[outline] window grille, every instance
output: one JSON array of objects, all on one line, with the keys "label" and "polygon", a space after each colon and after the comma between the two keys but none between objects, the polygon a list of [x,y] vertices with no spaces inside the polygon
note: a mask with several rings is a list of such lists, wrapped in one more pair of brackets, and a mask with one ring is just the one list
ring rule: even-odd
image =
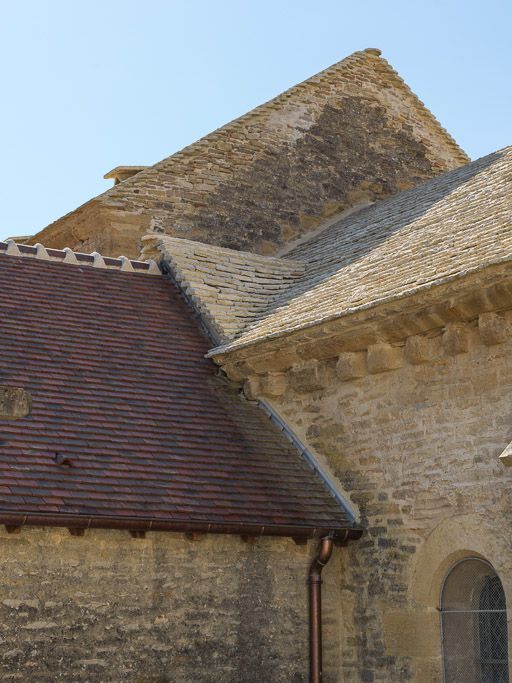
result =
[{"label": "window grille", "polygon": [[509,683],[507,616],[505,596],[501,581],[491,565],[481,559],[471,558],[460,562],[451,569],[444,582],[441,597],[441,622],[443,646],[444,674],[444,683]]}]

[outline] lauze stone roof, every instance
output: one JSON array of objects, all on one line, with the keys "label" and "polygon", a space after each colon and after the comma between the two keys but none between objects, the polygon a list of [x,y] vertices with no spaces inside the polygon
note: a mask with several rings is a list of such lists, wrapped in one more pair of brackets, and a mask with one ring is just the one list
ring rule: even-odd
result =
[{"label": "lauze stone roof", "polygon": [[328,217],[364,202],[382,199],[466,163],[469,159],[376,49],[368,49],[353,54],[172,155],[132,176],[55,222],[32,239],[51,247],[98,251],[109,256],[123,253],[133,257],[139,253],[140,238],[150,231],[241,250],[269,254],[319,225]]},{"label": "lauze stone roof", "polygon": [[299,262],[231,250],[182,239],[149,235],[143,239],[145,246],[142,254],[167,263],[180,286],[195,304],[204,322],[207,323],[219,342],[231,339],[268,308],[269,302],[304,274],[304,265]]},{"label": "lauze stone roof", "polygon": [[331,225],[312,238],[286,253],[286,262],[303,268],[303,274],[292,282],[283,280],[281,292],[269,298],[267,308],[257,315],[227,344],[212,353],[222,353],[237,349],[376,306],[384,302],[410,296],[483,269],[512,259],[512,148],[506,148],[353,214]]},{"label": "lauze stone roof", "polygon": [[353,527],[353,520],[297,451],[261,410],[243,399],[231,385],[217,375],[215,365],[204,357],[210,345],[187,303],[167,276],[148,277],[152,264],[100,262],[98,258],[77,255],[74,263],[68,253],[22,247],[23,255],[14,255],[14,245],[0,244],[0,384],[28,389],[33,399],[31,415],[14,421],[0,421],[0,523],[17,525],[23,523],[151,529],[189,530],[310,536]]}]

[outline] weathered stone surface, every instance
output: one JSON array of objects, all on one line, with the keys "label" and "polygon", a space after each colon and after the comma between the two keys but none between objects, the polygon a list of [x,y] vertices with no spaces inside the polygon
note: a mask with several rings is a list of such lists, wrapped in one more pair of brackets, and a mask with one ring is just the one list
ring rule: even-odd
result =
[{"label": "weathered stone surface", "polygon": [[261,392],[260,381],[260,377],[255,375],[250,375],[245,381],[243,385],[243,391],[246,398],[251,401],[256,400],[260,396]]},{"label": "weathered stone surface", "polygon": [[477,328],[471,328],[473,337],[467,352],[450,357],[442,352],[440,338],[433,340],[439,350],[428,363],[405,363],[394,371],[371,374],[349,381],[328,382],[320,392],[296,392],[291,382],[284,397],[274,400],[277,408],[308,446],[325,459],[368,530],[360,541],[347,547],[340,576],[343,629],[340,635],[343,672],[336,680],[352,681],[436,683],[442,681],[441,635],[438,610],[440,592],[446,572],[458,560],[471,555],[483,556],[496,568],[503,582],[508,605],[512,603],[512,550],[508,534],[502,532],[512,525],[511,485],[512,472],[499,457],[509,458],[512,427],[508,397],[512,376],[512,338],[491,347],[479,342]]},{"label": "weathered stone surface", "polygon": [[252,356],[247,360],[247,366],[253,371],[257,373],[264,373],[272,371],[279,371],[289,369],[300,360],[298,355],[293,347],[286,347],[269,353]]},{"label": "weathered stone surface", "polygon": [[432,360],[434,356],[434,342],[427,337],[419,335],[414,335],[414,336],[407,338],[404,349],[404,355],[407,361],[413,364],[419,364],[428,362]]},{"label": "weathered stone surface", "polygon": [[469,329],[467,325],[458,323],[447,324],[442,340],[443,348],[448,355],[455,355],[468,352],[469,346]]},{"label": "weathered stone surface", "polygon": [[[206,537],[199,542],[186,541],[182,534],[148,533],[145,539],[132,539],[127,532],[89,531],[82,537],[73,537],[65,530],[24,528],[21,534],[13,537],[0,529],[0,639],[0,679],[42,683],[69,682],[107,683],[180,683],[257,682],[306,683],[308,667],[307,572],[316,543],[298,547],[290,540],[258,538],[253,544],[244,543],[237,537]],[[326,680],[332,683],[338,681],[340,612],[335,600],[341,551],[337,551],[325,574],[325,611]]]},{"label": "weathered stone surface", "polygon": [[478,329],[483,343],[490,346],[502,343],[506,340],[510,333],[510,328],[504,316],[489,312],[480,315],[478,319]]},{"label": "weathered stone surface", "polygon": [[402,311],[401,325],[409,325],[406,337],[423,332],[413,318],[404,316],[407,303],[417,308],[419,295],[435,299],[444,285],[449,285],[455,296],[440,299],[432,311],[439,324],[474,319],[483,311],[495,310],[495,298],[510,298],[510,283],[501,282],[494,291],[484,292],[473,286],[461,296],[461,285],[472,279],[483,279],[498,268],[510,273],[512,246],[509,181],[512,170],[512,147],[489,155],[405,192],[400,192],[387,201],[381,201],[324,227],[315,236],[283,254],[289,259],[306,263],[304,275],[291,284],[260,316],[229,344],[231,350],[304,332],[307,342],[319,341],[312,334],[312,328],[343,318],[352,319],[361,312],[379,314],[383,342],[396,333],[393,319],[384,320],[377,310],[394,305]]},{"label": "weathered stone surface", "polygon": [[336,365],[336,374],[340,380],[345,381],[363,376],[367,373],[366,360],[366,354],[363,352],[346,352],[340,354]]},{"label": "weathered stone surface", "polygon": [[267,374],[260,379],[260,388],[263,395],[271,398],[281,396],[285,393],[287,385],[287,375],[283,372],[272,372]]},{"label": "weathered stone surface", "polygon": [[305,393],[307,392],[316,391],[323,388],[327,380],[324,366],[316,360],[313,360],[303,365],[293,369],[290,374],[290,382],[296,391]]},{"label": "weathered stone surface", "polygon": [[[500,263],[456,279],[428,288],[409,297],[391,300],[373,307],[364,307],[351,313],[320,322],[315,326],[297,330],[283,338],[277,334],[273,323],[265,326],[270,334],[261,337],[257,345],[243,346],[251,330],[244,333],[228,345],[216,350],[211,354],[217,363],[222,364],[229,358],[230,362],[244,360],[253,363],[253,358],[269,357],[275,354],[276,358],[289,356],[293,349],[301,348],[301,358],[307,358],[304,349],[309,349],[311,359],[316,357],[314,339],[321,339],[321,346],[330,345],[333,339],[339,351],[358,351],[380,342],[392,343],[403,342],[410,336],[441,333],[447,324],[455,322],[470,322],[475,326],[478,314],[501,311],[510,327],[512,323],[507,317],[512,305],[512,263]],[[276,363],[272,369],[285,369],[290,367],[290,363],[280,365]],[[336,293],[332,291],[329,303],[336,302]],[[467,317],[465,312],[469,309],[473,315]],[[298,361],[298,354],[294,353],[294,361]],[[268,316],[277,320],[277,314]],[[253,329],[261,327],[258,322]]]},{"label": "weathered stone surface", "polygon": [[141,237],[152,231],[223,246],[269,254],[318,226],[324,220],[353,206],[375,201],[466,163],[467,157],[386,62],[374,52],[362,51],[354,54],[177,153],[117,185],[54,223],[32,238],[48,247],[69,246],[79,251],[98,251],[105,255],[138,255]]},{"label": "weathered stone surface", "polygon": [[32,405],[32,399],[29,393],[20,388],[0,386],[0,420],[5,419],[16,419],[27,416],[30,413]]},{"label": "weathered stone surface", "polygon": [[373,374],[393,370],[399,368],[402,364],[402,349],[399,347],[395,347],[389,344],[382,343],[369,346],[367,353],[367,361],[368,371]]},{"label": "weathered stone surface", "polygon": [[299,262],[226,249],[197,242],[163,236],[146,236],[143,240],[145,246],[143,250],[144,257],[149,256],[157,260],[163,259],[166,266],[199,311],[203,320],[221,341],[231,339],[264,310],[275,297],[303,273],[304,265]]}]

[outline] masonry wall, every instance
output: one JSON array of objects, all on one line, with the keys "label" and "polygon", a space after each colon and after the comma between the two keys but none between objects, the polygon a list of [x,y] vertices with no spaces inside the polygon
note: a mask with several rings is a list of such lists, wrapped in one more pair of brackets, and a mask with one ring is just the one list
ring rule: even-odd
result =
[{"label": "masonry wall", "polygon": [[41,242],[48,247],[70,247],[78,251],[98,251],[104,255],[137,257],[142,235],[155,232],[268,255],[312,230],[333,215],[391,195],[465,163],[469,160],[376,50],[353,53],[353,55],[129,179],[58,220],[33,237],[31,243]]},{"label": "masonry wall", "polygon": [[[180,534],[148,533],[145,539],[134,539],[126,532],[90,530],[82,537],[71,536],[68,530],[25,528],[18,534],[9,534],[2,528],[0,537],[0,680],[5,681],[133,683],[239,683],[260,682],[306,683],[308,676],[307,570],[316,545],[298,546],[288,539],[260,539],[253,543],[245,543],[238,537],[208,536],[192,541]],[[336,550],[335,557],[325,574],[325,611],[326,681],[338,682],[341,636],[339,585],[341,550]]]},{"label": "masonry wall", "polygon": [[395,344],[385,372],[375,365],[356,379],[341,381],[334,361],[322,361],[323,386],[309,387],[296,381],[297,368],[288,374],[288,391],[273,404],[329,465],[360,514],[368,533],[345,551],[347,562],[341,575],[344,630],[342,660],[344,682],[442,682],[441,641],[438,607],[442,579],[456,560],[469,556],[483,556],[494,565],[504,584],[508,605],[512,605],[512,544],[509,539],[512,520],[511,471],[497,458],[512,439],[512,339],[500,344],[485,345],[476,325],[470,323],[457,329],[459,345],[440,331],[425,338],[431,361],[414,364],[403,358],[404,345]]}]

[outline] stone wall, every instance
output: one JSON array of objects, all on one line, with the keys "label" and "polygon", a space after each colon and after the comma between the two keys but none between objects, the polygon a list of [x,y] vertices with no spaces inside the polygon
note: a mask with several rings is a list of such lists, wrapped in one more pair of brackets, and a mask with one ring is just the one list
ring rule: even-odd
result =
[{"label": "stone wall", "polygon": [[498,458],[512,439],[512,363],[512,315],[483,314],[478,322],[454,323],[426,334],[331,358],[300,363],[287,372],[250,380],[254,393],[274,396],[272,403],[333,472],[359,513],[368,533],[346,550],[347,563],[341,572],[343,615],[343,677],[344,682],[384,683],[407,681],[427,683],[442,682],[441,641],[438,607],[442,579],[453,562],[465,556],[482,556],[492,563],[502,579],[509,606],[512,602],[512,548],[509,531],[512,523],[511,472]]},{"label": "stone wall", "polygon": [[468,158],[375,49],[354,54],[173,155],[121,183],[57,221],[33,237],[31,242],[58,248],[68,246],[78,251],[98,251],[104,255],[137,257],[141,237],[150,231],[268,255],[320,225],[329,217],[388,196],[467,162]]},{"label": "stone wall", "polygon": [[[23,528],[20,534],[8,533],[1,527],[0,540],[0,680],[44,683],[85,681],[103,683],[242,683],[259,682],[306,683],[308,675],[307,571],[317,543],[297,547],[291,540],[261,538],[250,544],[237,537],[205,536],[193,541],[180,534],[150,532],[144,539],[131,538],[127,531],[89,530],[81,537],[72,536],[66,529]],[[325,617],[326,681],[339,682],[341,630],[339,590],[340,562],[345,549],[337,549],[324,577]]]}]

